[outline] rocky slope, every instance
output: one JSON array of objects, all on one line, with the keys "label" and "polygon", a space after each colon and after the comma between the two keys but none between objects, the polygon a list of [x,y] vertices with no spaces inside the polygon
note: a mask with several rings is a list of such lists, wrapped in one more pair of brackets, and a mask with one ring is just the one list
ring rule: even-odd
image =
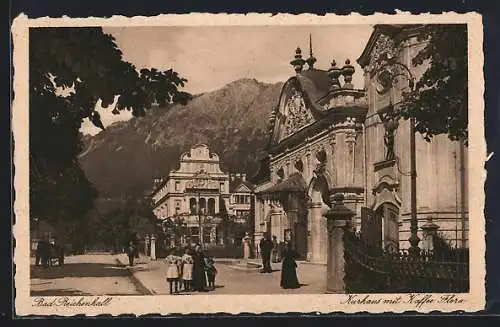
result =
[{"label": "rocky slope", "polygon": [[243,79],[231,83],[216,91],[195,96],[186,106],[177,105],[166,108],[153,108],[144,118],[134,118],[128,121],[113,124],[99,134],[85,139],[86,149],[80,154],[80,162],[88,178],[98,188],[101,199],[113,199],[140,194],[151,188],[153,178],[167,175],[170,170],[177,167],[180,154],[196,143],[205,143],[221,157],[225,171],[242,171],[250,174],[255,171],[258,152],[264,147],[267,141],[266,129],[268,114],[277,103],[282,84],[265,84],[252,79]]}]

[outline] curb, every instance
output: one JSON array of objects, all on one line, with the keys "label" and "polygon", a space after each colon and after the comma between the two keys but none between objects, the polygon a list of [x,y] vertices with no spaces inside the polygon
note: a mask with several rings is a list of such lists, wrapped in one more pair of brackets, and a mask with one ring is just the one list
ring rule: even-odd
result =
[{"label": "curb", "polygon": [[150,290],[136,277],[131,269],[120,261],[117,257],[114,260],[118,266],[126,268],[129,274],[129,277],[131,281],[137,290],[141,295],[155,295],[155,293],[151,290]]}]

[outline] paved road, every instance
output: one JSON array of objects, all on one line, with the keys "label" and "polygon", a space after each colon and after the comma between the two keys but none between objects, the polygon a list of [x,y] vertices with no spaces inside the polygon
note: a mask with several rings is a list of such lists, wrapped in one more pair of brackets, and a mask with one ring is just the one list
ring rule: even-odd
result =
[{"label": "paved road", "polygon": [[144,294],[144,290],[136,285],[130,272],[124,267],[116,261],[116,256],[108,254],[92,254],[90,255],[69,256],[65,260],[65,264],[60,267],[57,266],[44,268],[34,266],[34,261],[30,267],[31,277],[31,296],[37,296],[94,295],[137,295]]},{"label": "paved road", "polygon": [[[299,263],[298,270],[297,268],[299,281],[302,285],[299,289],[289,290],[280,289],[280,264],[273,264],[274,273],[262,274],[258,271],[247,272],[234,269],[229,264],[217,263],[218,274],[216,280],[216,289],[209,294],[298,294],[311,293],[321,294],[325,292],[326,286],[326,266],[303,263]],[[169,289],[165,277],[166,270],[165,265],[160,259],[149,263],[140,263],[130,268],[136,278],[153,294],[169,294]],[[118,258],[124,263],[126,263],[126,256],[123,255]],[[205,293],[193,293],[196,294],[207,294]]]}]

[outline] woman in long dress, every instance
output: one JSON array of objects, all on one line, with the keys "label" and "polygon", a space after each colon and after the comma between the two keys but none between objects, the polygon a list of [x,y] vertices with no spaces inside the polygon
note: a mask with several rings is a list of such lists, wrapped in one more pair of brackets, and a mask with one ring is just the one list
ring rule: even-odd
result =
[{"label": "woman in long dress", "polygon": [[198,243],[195,248],[195,252],[193,256],[193,276],[192,274],[193,282],[193,290],[196,291],[203,292],[207,291],[207,283],[205,262],[205,258],[200,245]]},{"label": "woman in long dress", "polygon": [[297,265],[295,259],[298,258],[298,254],[292,249],[291,243],[287,243],[283,252],[283,259],[281,273],[281,279],[280,286],[285,289],[292,289],[299,288],[300,286],[299,282],[297,277],[296,270]]}]

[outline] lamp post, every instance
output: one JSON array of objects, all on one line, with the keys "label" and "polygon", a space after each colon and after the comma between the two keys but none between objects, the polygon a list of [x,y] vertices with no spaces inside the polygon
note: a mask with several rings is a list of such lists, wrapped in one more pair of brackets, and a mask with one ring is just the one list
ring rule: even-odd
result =
[{"label": "lamp post", "polygon": [[[420,253],[418,231],[417,202],[416,176],[417,178],[416,162],[415,117],[410,117],[409,121],[410,123],[410,205],[411,216],[410,217],[410,231],[411,235],[409,239],[411,255],[417,255]],[[408,85],[411,93],[415,92],[415,79],[409,68],[404,64],[396,61],[394,57],[387,55],[385,57],[385,62],[377,69],[375,73],[378,77],[378,81],[386,90],[398,82],[398,78],[402,77],[408,80]]]}]

